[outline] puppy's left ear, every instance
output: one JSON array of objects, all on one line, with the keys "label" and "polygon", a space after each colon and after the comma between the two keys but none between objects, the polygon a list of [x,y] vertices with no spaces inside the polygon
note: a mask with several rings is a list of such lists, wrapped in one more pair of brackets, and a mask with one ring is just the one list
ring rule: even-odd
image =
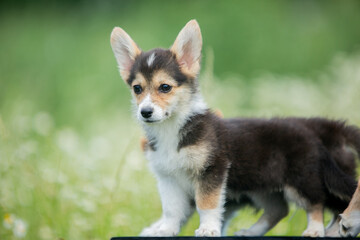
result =
[{"label": "puppy's left ear", "polygon": [[136,57],[141,54],[141,51],[136,44],[126,32],[122,29],[116,26],[111,33],[111,46],[118,64],[121,76],[125,82],[128,80],[132,66],[133,66]]},{"label": "puppy's left ear", "polygon": [[177,60],[179,63],[182,71],[192,77],[196,77],[199,72],[200,68],[200,61],[202,45],[202,38],[200,28],[196,20],[190,20],[180,32],[177,37],[174,43],[170,49],[176,56]]}]

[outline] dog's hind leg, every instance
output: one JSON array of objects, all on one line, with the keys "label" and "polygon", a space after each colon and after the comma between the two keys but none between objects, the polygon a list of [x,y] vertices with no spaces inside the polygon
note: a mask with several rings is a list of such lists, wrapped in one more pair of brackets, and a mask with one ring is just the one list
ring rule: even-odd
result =
[{"label": "dog's hind leg", "polygon": [[242,206],[238,203],[234,202],[226,202],[225,207],[224,205],[225,211],[223,214],[222,224],[221,233],[222,236],[226,236],[227,229],[229,224],[231,220],[235,215],[237,211]]},{"label": "dog's hind leg", "polygon": [[315,204],[310,207],[306,210],[307,212],[308,224],[307,228],[303,233],[302,235],[308,237],[324,237],[325,234],[323,220],[323,205],[321,204]]},{"label": "dog's hind leg", "polygon": [[340,232],[339,234],[340,226],[340,219],[339,214],[334,213],[333,217],[330,223],[326,226],[325,231],[325,236],[328,237],[340,237]]},{"label": "dog's hind leg", "polygon": [[286,201],[284,198],[282,193],[278,192],[274,193],[270,193],[266,194],[262,193],[255,193],[248,195],[253,201],[256,206],[264,209],[264,213],[257,222],[248,229],[241,229],[234,234],[237,236],[262,236],[272,228],[283,218],[288,214],[288,206]]}]

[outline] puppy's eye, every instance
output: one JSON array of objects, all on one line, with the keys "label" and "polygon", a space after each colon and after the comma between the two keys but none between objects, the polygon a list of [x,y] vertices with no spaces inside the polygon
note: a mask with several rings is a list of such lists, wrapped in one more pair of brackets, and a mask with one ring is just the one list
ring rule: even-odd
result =
[{"label": "puppy's eye", "polygon": [[136,94],[140,94],[142,91],[142,87],[139,85],[135,85],[134,84],[133,89],[135,93]]},{"label": "puppy's eye", "polygon": [[161,84],[159,88],[159,91],[165,93],[167,93],[171,91],[172,88],[173,87],[167,84]]}]

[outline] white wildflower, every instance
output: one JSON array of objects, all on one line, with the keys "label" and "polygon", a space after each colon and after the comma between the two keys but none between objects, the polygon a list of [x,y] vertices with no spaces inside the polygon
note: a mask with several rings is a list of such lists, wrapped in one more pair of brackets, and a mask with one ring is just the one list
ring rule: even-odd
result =
[{"label": "white wildflower", "polygon": [[11,229],[13,227],[15,219],[15,216],[12,214],[7,213],[4,215],[3,224],[4,228],[9,229]]},{"label": "white wildflower", "polygon": [[61,190],[59,196],[62,198],[60,199],[67,200],[73,202],[78,202],[79,200],[78,191],[75,191],[72,187],[72,186],[65,185]]},{"label": "white wildflower", "polygon": [[106,138],[102,137],[96,137],[92,139],[90,143],[90,151],[92,156],[96,158],[101,159],[108,157],[110,152],[110,147],[111,143]]},{"label": "white wildflower", "polygon": [[73,155],[75,155],[78,147],[79,139],[78,141],[78,136],[76,132],[70,128],[69,128],[62,130],[57,133],[57,137],[56,140],[57,144],[60,149],[68,154]]},{"label": "white wildflower", "polygon": [[71,224],[75,227],[80,231],[86,231],[92,228],[92,227],[90,223],[87,219],[87,218],[79,214],[80,213],[75,213],[72,218]]},{"label": "white wildflower", "polygon": [[31,155],[37,152],[38,148],[38,143],[34,140],[29,140],[21,144],[18,148],[15,153],[17,157],[18,157],[23,160],[30,156]]},{"label": "white wildflower", "polygon": [[81,199],[78,203],[79,206],[82,207],[83,210],[89,213],[95,212],[97,208],[96,204],[90,200],[85,198],[83,199]]},{"label": "white wildflower", "polygon": [[16,132],[21,135],[27,135],[29,131],[31,128],[31,120],[29,116],[25,115],[17,115],[13,117],[12,121],[12,125]]},{"label": "white wildflower", "polygon": [[24,221],[20,219],[16,219],[14,222],[13,232],[14,236],[19,237],[17,238],[22,238],[26,236],[27,230],[27,225]]},{"label": "white wildflower", "polygon": [[49,135],[49,134],[53,128],[54,124],[53,119],[48,113],[44,112],[39,112],[34,116],[33,123],[33,129],[39,134],[45,136]]}]

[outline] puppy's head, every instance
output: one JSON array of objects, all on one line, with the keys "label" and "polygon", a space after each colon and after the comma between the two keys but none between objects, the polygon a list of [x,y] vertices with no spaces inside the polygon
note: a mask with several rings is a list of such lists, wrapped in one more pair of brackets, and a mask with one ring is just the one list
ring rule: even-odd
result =
[{"label": "puppy's head", "polygon": [[[339,214],[340,220],[339,225],[340,227],[339,232],[341,237],[356,237],[360,232],[360,211],[357,209],[353,209],[349,208],[345,210],[343,214]],[[352,206],[351,202],[349,206]],[[351,210],[349,211],[346,210]]]},{"label": "puppy's head", "polygon": [[136,109],[136,115],[139,120],[148,123],[162,122],[191,104],[192,95],[197,92],[197,87],[196,78],[200,69],[200,60],[202,44],[202,39],[200,29],[196,20],[190,20],[180,32],[170,49],[154,49],[147,52],[143,52],[123,29],[115,27],[111,34],[111,45],[118,64],[121,76],[131,89]]}]

